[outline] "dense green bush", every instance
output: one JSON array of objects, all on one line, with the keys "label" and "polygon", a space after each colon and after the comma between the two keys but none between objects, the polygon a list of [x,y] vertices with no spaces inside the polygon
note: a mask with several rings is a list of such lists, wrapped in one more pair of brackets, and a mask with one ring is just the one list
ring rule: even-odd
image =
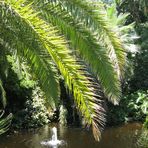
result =
[{"label": "dense green bush", "polygon": [[119,106],[115,106],[113,107],[110,103],[109,105],[108,122],[109,125],[113,125],[118,124],[123,122],[134,121],[144,121],[146,116],[148,113],[148,92],[146,91],[138,91],[127,95],[122,98],[120,103]]},{"label": "dense green bush", "polygon": [[112,125],[110,126],[114,125],[117,125],[122,123],[125,122],[125,118],[127,117],[127,113],[125,107],[121,102],[122,102],[122,99],[119,105],[120,106],[114,106],[110,103],[108,104],[108,108],[107,121],[107,125]]},{"label": "dense green bush", "polygon": [[144,91],[146,92],[142,91],[136,91],[138,92],[131,93],[131,94],[126,96],[123,101],[124,103],[127,107],[128,117],[132,117],[134,121],[135,120],[143,120],[145,117],[147,113],[148,107],[148,92]]},{"label": "dense green bush", "polygon": [[9,112],[13,113],[14,117],[12,123],[14,128],[22,128],[37,127],[48,123],[49,122],[47,109],[45,105],[45,97],[43,92],[38,85],[38,81],[31,76],[29,72],[30,70],[25,61],[25,60],[22,59],[22,64],[20,68],[19,66],[19,62],[15,59],[16,58],[11,56],[7,56],[8,62],[9,62],[8,75],[6,80],[4,80],[5,84],[4,86],[6,91],[7,97],[7,109],[6,107],[7,112]]}]

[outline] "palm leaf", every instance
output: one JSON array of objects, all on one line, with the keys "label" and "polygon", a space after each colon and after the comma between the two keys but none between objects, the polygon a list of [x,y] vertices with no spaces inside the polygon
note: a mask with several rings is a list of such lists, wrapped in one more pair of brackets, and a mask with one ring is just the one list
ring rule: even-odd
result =
[{"label": "palm leaf", "polygon": [[[85,119],[87,124],[92,124],[94,133],[97,140],[99,140],[100,136],[101,127],[103,127],[104,123],[104,110],[101,104],[101,99],[99,102],[99,98],[97,98],[94,90],[91,83],[88,79],[83,70],[83,67],[75,61],[77,60],[70,55],[72,54],[68,48],[68,44],[66,43],[64,38],[58,35],[58,30],[56,30],[49,22],[48,25],[45,21],[38,17],[38,14],[33,10],[31,4],[27,5],[25,0],[20,0],[16,1],[14,0],[6,0],[1,2],[0,3],[0,10],[3,14],[0,19],[4,26],[6,26],[12,30],[15,34],[18,39],[25,44],[26,39],[26,35],[25,33],[20,35],[20,31],[23,32],[23,29],[32,33],[33,33],[34,37],[35,38],[29,38],[32,44],[32,42],[38,42],[42,47],[48,51],[52,59],[55,63],[63,76],[66,84],[71,92],[73,92],[74,97],[78,108],[81,112]],[[8,38],[7,43],[12,42]],[[33,50],[30,48],[28,48],[28,50]],[[32,34],[28,34],[29,36]],[[35,50],[39,50],[41,49],[37,49]]]},{"label": "palm leaf", "polygon": [[66,36],[66,38],[70,40],[70,46],[77,51],[76,54],[78,54],[83,57],[86,61],[91,67],[91,69],[96,75],[100,81],[105,93],[110,100],[115,104],[118,104],[119,99],[120,95],[120,83],[117,74],[114,69],[110,59],[108,56],[108,52],[106,50],[104,46],[100,45],[99,41],[94,37],[94,33],[86,28],[82,26],[82,24],[74,20],[76,20],[70,14],[70,13],[63,8],[61,3],[55,3],[55,1],[50,1],[48,2],[44,1],[44,3],[37,0],[34,0],[34,4],[38,4],[35,8],[42,12],[42,17],[49,22],[50,22],[58,27],[62,33]]},{"label": "palm leaf", "polygon": [[139,38],[136,34],[135,30],[134,29],[135,23],[133,23],[125,25],[126,23],[127,18],[129,15],[128,13],[120,14],[118,15],[116,8],[116,4],[111,4],[113,5],[108,6],[107,11],[107,15],[108,19],[110,22],[110,23],[116,32],[120,38],[124,43],[123,47],[125,47],[123,48],[127,50],[125,51],[136,52],[138,48],[134,44],[134,40]]}]

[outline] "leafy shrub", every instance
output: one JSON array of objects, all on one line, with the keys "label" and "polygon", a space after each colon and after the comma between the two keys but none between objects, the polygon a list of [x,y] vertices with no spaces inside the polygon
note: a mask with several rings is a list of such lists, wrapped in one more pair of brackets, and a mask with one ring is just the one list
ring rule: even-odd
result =
[{"label": "leafy shrub", "polygon": [[125,105],[127,106],[128,116],[128,117],[132,117],[134,121],[135,120],[143,120],[145,116],[147,111],[146,111],[148,108],[147,109],[148,105],[147,107],[148,103],[148,93],[143,91],[139,91],[132,93],[129,95],[125,96],[123,102],[124,100]]},{"label": "leafy shrub", "polygon": [[14,119],[15,125],[16,127],[21,128],[23,127],[24,128],[38,127],[46,124],[49,122],[48,116],[48,112],[46,107],[45,106],[45,98],[43,93],[40,89],[39,87],[35,87],[35,88],[32,92],[32,97],[28,99],[25,103],[25,108],[18,112],[15,116],[15,121]]}]

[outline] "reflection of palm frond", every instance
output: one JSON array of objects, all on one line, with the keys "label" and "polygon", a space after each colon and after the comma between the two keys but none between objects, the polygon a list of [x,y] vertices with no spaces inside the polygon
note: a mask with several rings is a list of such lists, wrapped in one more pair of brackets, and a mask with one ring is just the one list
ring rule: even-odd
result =
[{"label": "reflection of palm frond", "polygon": [[143,129],[140,136],[139,137],[138,142],[137,140],[138,147],[143,148],[147,148],[148,144],[148,129]]}]

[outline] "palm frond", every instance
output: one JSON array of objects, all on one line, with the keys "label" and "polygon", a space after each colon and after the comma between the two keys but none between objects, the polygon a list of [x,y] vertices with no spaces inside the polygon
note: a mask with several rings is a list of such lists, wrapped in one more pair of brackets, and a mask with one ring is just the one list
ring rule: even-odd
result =
[{"label": "palm frond", "polygon": [[108,19],[110,22],[112,26],[124,44],[123,46],[125,50],[126,49],[127,52],[136,52],[138,48],[136,47],[134,43],[135,39],[136,39],[140,38],[138,37],[135,30],[134,29],[135,23],[133,23],[125,25],[126,23],[127,18],[129,15],[128,13],[120,14],[118,16],[116,8],[116,4],[111,4],[113,5],[108,6],[107,11],[107,15]]},{"label": "palm frond", "polygon": [[[32,32],[34,36],[34,38],[28,38],[33,42],[39,42],[42,47],[48,51],[52,59],[55,63],[63,76],[66,83],[69,89],[74,95],[75,101],[79,110],[80,110],[86,121],[86,124],[92,124],[96,140],[99,140],[100,136],[101,127],[103,127],[104,123],[104,110],[101,103],[102,101],[97,98],[94,90],[91,83],[85,75],[85,71],[83,71],[83,67],[77,63],[75,59],[70,55],[72,54],[68,48],[68,44],[66,43],[64,38],[58,35],[58,30],[49,23],[47,24],[45,21],[38,17],[38,15],[32,8],[31,4],[27,5],[25,0],[7,0],[0,2],[0,10],[3,14],[4,15],[0,16],[0,21],[4,24],[2,25],[6,26],[14,31],[15,34],[18,39],[21,38],[21,43],[22,41],[25,45],[26,38],[26,34],[25,33],[20,35],[20,28],[22,32],[24,28],[25,31],[31,30],[31,34]],[[10,40],[10,39],[6,40],[9,44]],[[32,50],[29,47],[28,50]],[[35,49],[38,50],[40,49]]]},{"label": "palm frond", "polygon": [[[30,44],[25,44],[15,36],[15,34],[8,28],[3,27],[1,33],[0,33],[3,38],[3,44],[11,47],[16,53],[17,51],[17,56],[25,57],[26,58],[28,63],[31,67],[31,71],[39,80],[39,82],[46,95],[46,101],[47,105],[51,105],[49,106],[54,109],[58,106],[59,100],[59,83],[57,75],[57,71],[56,68],[51,60],[51,59],[47,53],[43,50],[38,51],[35,49],[39,48],[36,42],[35,46],[30,46]],[[27,40],[24,40],[25,43],[28,43],[28,38],[25,39]],[[9,41],[8,43],[8,39],[14,39]],[[1,24],[0,27],[1,29]]]},{"label": "palm frond", "polygon": [[104,46],[100,45],[99,41],[94,37],[94,33],[85,27],[81,26],[83,25],[76,21],[75,21],[74,17],[67,11],[63,8],[61,3],[55,3],[55,1],[45,1],[41,2],[37,0],[33,0],[35,5],[38,4],[35,8],[40,10],[42,12],[41,15],[44,19],[50,22],[58,27],[59,29],[66,37],[66,38],[71,41],[69,43],[72,48],[72,49],[76,49],[77,53],[75,54],[78,54],[83,57],[86,62],[90,65],[92,70],[98,78],[100,81],[105,93],[110,100],[115,104],[118,104],[119,99],[120,95],[120,83],[117,74],[114,69],[110,59],[108,56],[108,52],[106,50]]},{"label": "palm frond", "polygon": [[121,73],[124,73],[124,65],[126,61],[125,55],[126,55],[124,50],[123,45],[120,39],[117,35],[112,29],[109,22],[107,19],[104,8],[101,3],[95,2],[95,3],[89,0],[73,0],[69,1],[65,0],[56,0],[56,2],[61,3],[69,12],[75,19],[76,20],[84,26],[88,28],[96,34],[96,38],[105,45],[107,51],[110,56],[112,61],[115,65],[116,70],[118,70],[118,74],[121,78]]}]

